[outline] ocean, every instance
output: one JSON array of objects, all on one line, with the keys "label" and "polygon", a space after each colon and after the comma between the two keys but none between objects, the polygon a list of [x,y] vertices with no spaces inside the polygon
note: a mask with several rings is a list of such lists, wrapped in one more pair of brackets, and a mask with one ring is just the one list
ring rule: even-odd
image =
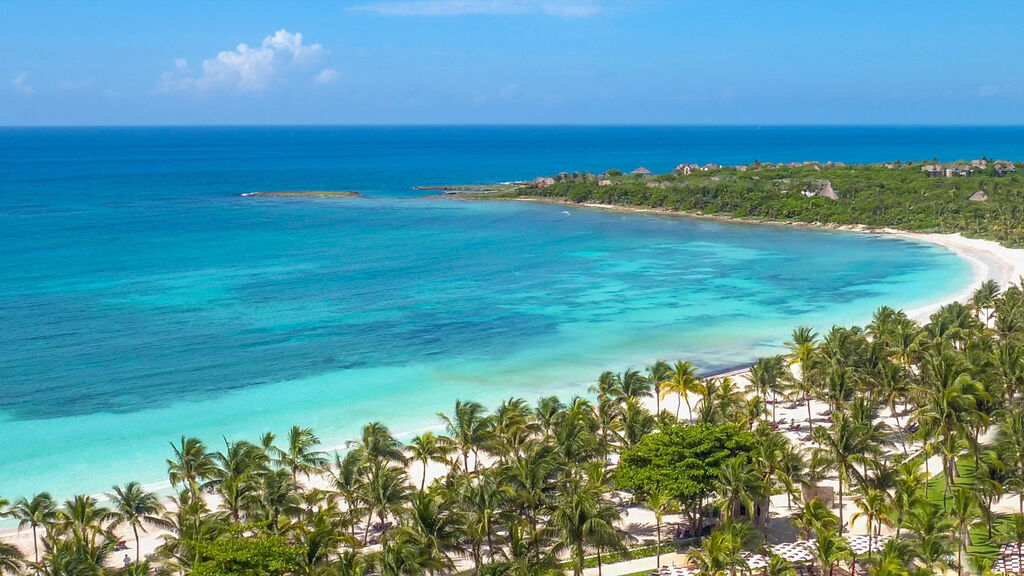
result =
[{"label": "ocean", "polygon": [[[461,398],[493,405],[505,397],[584,394],[602,371],[641,367],[655,359],[690,359],[706,374],[779,352],[780,344],[799,323],[826,330],[834,323],[864,323],[881,303],[909,309],[961,291],[970,280],[970,265],[942,248],[901,239],[797,228],[749,225],[514,202],[475,202],[425,198],[414,186],[499,182],[569,171],[646,168],[662,173],[681,163],[826,160],[861,162],[1024,156],[1024,128],[376,127],[155,127],[139,128],[0,129],[0,496],[12,499],[46,489],[58,496],[101,492],[132,479],[163,488],[169,443],[182,435],[199,436],[210,444],[311,425],[328,447],[340,446],[368,421],[380,420],[404,437],[438,424],[437,414]],[[358,190],[365,197],[348,199],[242,198],[247,191]]]}]

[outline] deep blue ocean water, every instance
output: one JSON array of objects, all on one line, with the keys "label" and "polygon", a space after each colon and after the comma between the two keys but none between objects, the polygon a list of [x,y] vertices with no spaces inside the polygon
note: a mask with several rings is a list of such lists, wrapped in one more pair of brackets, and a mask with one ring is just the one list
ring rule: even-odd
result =
[{"label": "deep blue ocean water", "polygon": [[[527,179],[560,171],[648,168],[661,173],[680,163],[823,160],[852,162],[989,157],[1024,158],[1024,130],[1015,128],[150,128],[0,129],[0,496],[12,498],[40,490],[98,492],[131,479],[160,484],[169,441],[185,433],[208,439],[247,437],[297,424],[313,426],[328,445],[340,445],[368,420],[382,420],[401,434],[436,425],[435,413],[462,397],[492,403],[509,395],[582,394],[602,370],[642,365],[655,358],[690,358],[705,371],[735,366],[776,350],[794,325],[863,322],[880,303],[909,308],[958,292],[969,282],[969,266],[943,249],[903,240],[846,233],[734,224],[520,203],[487,203],[421,198],[413,186]],[[341,200],[243,198],[246,191],[303,189],[358,190],[367,197]]]}]

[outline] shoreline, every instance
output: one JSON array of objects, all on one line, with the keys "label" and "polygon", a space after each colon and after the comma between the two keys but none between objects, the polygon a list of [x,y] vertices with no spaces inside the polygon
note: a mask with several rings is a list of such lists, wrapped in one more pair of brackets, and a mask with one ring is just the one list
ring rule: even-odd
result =
[{"label": "shoreline", "polygon": [[[795,222],[758,221],[711,215],[692,214],[661,209],[627,207],[587,203],[576,203],[546,199],[518,198],[513,200],[610,211],[715,220],[731,224],[800,226],[825,230],[885,235],[942,247],[970,263],[972,271],[971,281],[958,293],[944,296],[938,301],[907,310],[908,316],[919,322],[926,321],[928,316],[938,308],[952,301],[967,299],[982,281],[992,279],[1004,286],[1017,281],[1024,273],[1024,250],[1007,248],[993,241],[966,238],[958,234],[919,233],[890,229],[879,229],[862,226],[831,225]],[[29,543],[30,531],[21,530],[14,526],[2,526],[0,530],[0,539],[26,547]],[[749,364],[735,364],[731,368],[715,371],[702,377],[709,378],[737,377],[742,380],[749,371]],[[148,555],[159,543],[159,529],[142,537],[142,552]],[[417,462],[409,465],[410,478],[417,478],[423,471]],[[675,395],[670,394],[661,400],[662,407],[666,409],[677,402]],[[429,479],[444,472],[433,464],[427,472]],[[644,406],[653,412],[656,402],[652,397],[644,400]],[[157,485],[146,485],[147,489],[164,490],[168,483],[161,482]],[[412,433],[441,428],[440,424],[422,427]],[[345,448],[341,445],[324,447],[325,451]],[[162,495],[161,500],[166,504],[170,500]],[[133,543],[128,537],[130,548]]]}]

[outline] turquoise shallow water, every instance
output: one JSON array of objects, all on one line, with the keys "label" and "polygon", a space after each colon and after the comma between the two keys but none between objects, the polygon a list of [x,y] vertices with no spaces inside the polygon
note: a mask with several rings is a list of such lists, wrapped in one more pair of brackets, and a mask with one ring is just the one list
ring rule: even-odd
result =
[{"label": "turquoise shallow water", "polygon": [[[132,478],[160,485],[169,441],[185,433],[208,439],[247,437],[297,424],[313,426],[329,445],[340,445],[368,420],[381,420],[403,434],[437,424],[434,414],[461,398],[493,403],[510,395],[581,394],[602,370],[641,365],[655,358],[688,358],[707,371],[728,368],[773,351],[795,325],[864,321],[880,303],[911,308],[960,291],[969,280],[969,266],[945,250],[909,241],[847,233],[733,224],[520,203],[486,203],[416,198],[411,186],[444,182],[481,182],[533,177],[557,164],[569,170],[611,167],[636,135],[608,132],[609,145],[595,144],[592,132],[479,129],[475,131],[266,129],[0,130],[0,459],[0,494],[9,498],[46,488],[56,493],[99,492]],[[301,189],[361,189],[368,198],[337,200],[241,198],[248,190]],[[680,136],[653,131],[646,135],[655,162],[698,155]],[[784,132],[775,147],[782,161],[810,149],[793,148]],[[847,155],[866,154],[856,132]]]}]

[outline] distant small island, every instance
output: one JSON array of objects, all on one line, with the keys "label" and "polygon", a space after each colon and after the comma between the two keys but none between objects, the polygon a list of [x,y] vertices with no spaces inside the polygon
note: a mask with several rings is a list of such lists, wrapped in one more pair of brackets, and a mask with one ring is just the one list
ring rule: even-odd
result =
[{"label": "distant small island", "polygon": [[309,191],[267,191],[243,193],[242,197],[272,197],[295,198],[347,198],[360,197],[361,193],[354,191],[337,191],[311,190]]},{"label": "distant small island", "polygon": [[1010,247],[1024,246],[1024,176],[1013,161],[982,159],[944,163],[938,161],[849,164],[838,162],[754,163],[734,166],[682,163],[669,174],[656,175],[642,166],[629,173],[613,169],[600,174],[567,172],[509,185],[507,190],[458,192],[458,198],[527,200],[660,211],[750,221],[897,229],[910,232],[962,233],[966,236],[994,240]]}]

